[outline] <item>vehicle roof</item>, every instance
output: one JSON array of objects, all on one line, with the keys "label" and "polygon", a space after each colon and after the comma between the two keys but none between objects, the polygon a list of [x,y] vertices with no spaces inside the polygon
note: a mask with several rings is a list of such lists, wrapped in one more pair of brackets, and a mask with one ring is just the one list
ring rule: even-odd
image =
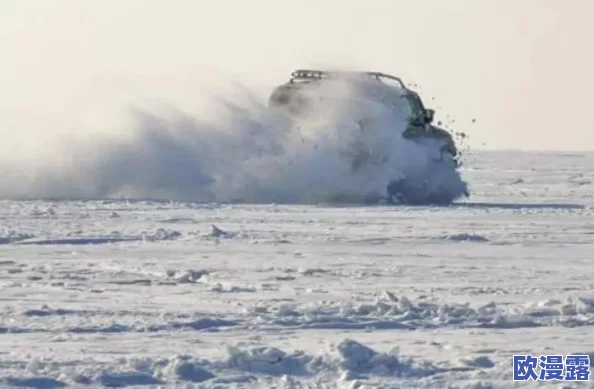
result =
[{"label": "vehicle roof", "polygon": [[397,82],[402,89],[408,90],[404,84],[401,78],[390,75],[385,73],[368,71],[359,72],[353,71],[327,71],[307,69],[299,69],[292,72],[291,77],[292,77],[290,82],[308,80],[317,80],[331,78],[366,75],[379,81],[382,79],[389,79]]}]

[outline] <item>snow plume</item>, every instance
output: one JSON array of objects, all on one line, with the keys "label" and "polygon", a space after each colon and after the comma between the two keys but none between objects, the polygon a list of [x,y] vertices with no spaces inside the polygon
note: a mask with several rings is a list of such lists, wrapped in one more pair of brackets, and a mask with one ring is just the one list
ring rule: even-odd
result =
[{"label": "snow plume", "polygon": [[452,202],[466,191],[466,185],[451,162],[442,159],[436,141],[427,139],[421,143],[403,139],[401,135],[405,128],[408,105],[403,101],[399,104],[381,103],[383,89],[371,90],[378,102],[362,98],[362,89],[378,85],[376,81],[359,81],[343,80],[329,82],[309,92],[317,102],[310,116],[292,121],[285,112],[269,108],[267,102],[256,98],[249,90],[233,91],[232,98],[209,97],[209,110],[200,115],[176,108],[160,109],[134,108],[130,110],[123,130],[118,134],[89,135],[84,139],[49,146],[26,165],[12,158],[0,165],[0,196],[12,198],[135,198],[211,202],[241,201],[251,203],[308,203],[342,201],[359,202],[385,197],[389,181],[406,178],[409,192],[421,202],[433,193]]}]

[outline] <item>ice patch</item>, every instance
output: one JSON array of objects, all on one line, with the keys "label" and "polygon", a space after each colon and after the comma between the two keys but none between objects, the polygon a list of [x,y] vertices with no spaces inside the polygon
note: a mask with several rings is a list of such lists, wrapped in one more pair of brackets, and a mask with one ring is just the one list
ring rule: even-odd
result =
[{"label": "ice patch", "polygon": [[409,330],[425,328],[455,327],[460,328],[491,328],[506,329],[561,325],[562,326],[585,326],[594,325],[594,307],[588,304],[591,300],[581,297],[570,299],[563,306],[560,302],[557,307],[550,307],[535,310],[533,306],[499,306],[494,303],[473,307],[469,304],[430,302],[423,299],[413,300],[387,292],[372,302],[353,304],[354,303],[328,301],[308,304],[291,304],[285,303],[274,306],[254,306],[251,312],[258,317],[263,326],[278,326],[303,329],[356,329],[377,330],[398,329]]},{"label": "ice patch", "polygon": [[[91,334],[144,333],[150,333],[186,331],[214,332],[224,328],[240,326],[241,322],[238,318],[227,318],[193,315],[175,315],[169,314],[163,315],[152,312],[135,312],[100,310],[85,310],[43,307],[39,309],[24,309],[18,319],[19,326],[0,326],[0,334],[36,333]],[[0,314],[0,319],[16,316],[11,312],[10,314]]]},{"label": "ice patch", "polygon": [[6,385],[13,387],[23,388],[42,389],[54,389],[63,388],[67,386],[65,383],[55,379],[47,377],[33,377],[29,378],[15,377],[7,377],[2,379]]},{"label": "ice patch", "polygon": [[155,233],[149,234],[144,234],[142,239],[149,241],[157,241],[174,240],[178,239],[182,237],[182,233],[178,231],[174,230],[170,230],[162,228],[158,228]]},{"label": "ice patch", "polygon": [[495,363],[491,361],[490,357],[484,356],[479,356],[477,357],[467,358],[463,358],[461,361],[464,365],[472,367],[483,368],[491,368],[495,366]]},{"label": "ice patch", "polygon": [[116,323],[112,323],[105,325],[93,325],[86,327],[81,326],[64,329],[64,332],[76,334],[107,334],[129,332],[133,330],[132,326],[123,325]]},{"label": "ice patch", "polygon": [[395,354],[391,353],[380,353],[358,342],[348,339],[346,339],[337,345],[337,351],[340,358],[340,367],[345,370],[354,373],[368,373],[376,375],[388,375],[402,377],[424,377],[435,374],[441,370],[428,363],[421,364],[415,363],[412,359],[402,360]]},{"label": "ice patch", "polygon": [[128,242],[141,241],[141,238],[136,238],[132,237],[128,238],[104,237],[82,237],[78,238],[63,238],[47,239],[31,240],[16,242],[17,244],[24,245],[93,245],[106,244]]},{"label": "ice patch", "polygon": [[134,372],[126,372],[114,373],[106,372],[99,375],[100,376],[94,381],[103,386],[110,387],[143,386],[150,385],[158,385],[164,382],[149,374]]},{"label": "ice patch", "polygon": [[60,237],[45,239],[33,239],[33,236],[20,239],[5,241],[0,237],[0,244],[12,243],[22,245],[96,245],[144,241],[151,242],[155,242],[179,239],[183,235],[178,231],[159,228],[153,233],[146,233],[136,236],[122,236],[118,233],[107,236],[86,237],[82,236],[78,237],[67,237],[69,238]]},{"label": "ice patch", "polygon": [[212,237],[221,238],[229,238],[234,236],[234,234],[223,230],[216,226],[217,225],[212,225],[210,234],[208,236]]},{"label": "ice patch", "polygon": [[168,330],[175,329],[189,329],[197,331],[214,331],[220,328],[225,327],[232,327],[238,325],[238,320],[230,320],[206,317],[205,318],[197,319],[192,321],[182,322],[171,322],[166,325],[162,326],[150,326],[148,330],[157,331]]},{"label": "ice patch", "polygon": [[378,352],[356,341],[349,339],[345,339],[337,345],[333,346],[328,350],[323,350],[316,356],[299,351],[289,353],[273,347],[263,347],[248,349],[230,348],[227,360],[212,364],[220,369],[232,369],[261,375],[278,376],[283,376],[283,381],[299,385],[295,378],[307,380],[322,374],[326,375],[330,374],[334,375],[336,381],[352,381],[364,376],[364,378],[390,376],[388,377],[415,378],[428,377],[438,373],[448,371],[448,369],[438,367],[429,362],[416,360],[399,355],[394,351],[388,353]]},{"label": "ice patch", "polygon": [[42,218],[45,217],[51,217],[56,216],[56,212],[54,207],[52,206],[45,207],[40,209],[37,206],[30,210],[30,216]]},{"label": "ice patch", "polygon": [[294,375],[303,375],[308,374],[307,365],[312,359],[312,357],[302,352],[297,352],[292,354],[288,354],[276,348],[270,347],[255,348],[248,350],[243,350],[233,347],[229,349],[229,356],[225,363],[229,368],[236,369],[247,372],[259,373],[271,375],[283,375],[287,374]]},{"label": "ice patch", "polygon": [[445,235],[441,236],[440,239],[445,240],[449,240],[459,242],[487,242],[490,240],[485,237],[480,235],[464,233],[460,233],[462,234],[457,234]]},{"label": "ice patch", "polygon": [[5,229],[0,233],[0,245],[13,243],[30,239],[34,238],[34,235],[13,230]]},{"label": "ice patch", "polygon": [[216,285],[211,288],[211,291],[221,293],[247,293],[256,292],[258,288],[252,287],[240,286],[227,283],[216,283]]},{"label": "ice patch", "polygon": [[97,370],[95,366],[86,368],[82,371],[65,371],[63,375],[70,376],[72,381],[76,384],[91,385],[99,385],[105,387],[117,387],[166,385],[178,383],[198,383],[210,380],[216,376],[201,365],[209,361],[198,361],[193,357],[185,355],[176,355],[170,358],[160,358],[156,360],[145,358],[120,359],[118,365],[112,366],[107,365]]},{"label": "ice patch", "polygon": [[209,274],[209,272],[205,270],[189,270],[182,272],[177,272],[173,270],[168,270],[166,274],[170,278],[172,278],[175,282],[180,283],[195,283],[200,282],[201,279]]},{"label": "ice patch", "polygon": [[167,368],[164,372],[182,381],[197,382],[202,382],[207,381],[215,377],[215,375],[202,367],[191,357],[177,356],[177,357],[169,361]]},{"label": "ice patch", "polygon": [[330,271],[326,269],[316,268],[298,268],[298,273],[305,276],[317,276],[315,275],[321,276],[330,272]]},{"label": "ice patch", "polygon": [[23,315],[31,317],[44,317],[56,315],[58,316],[67,315],[85,314],[87,312],[74,310],[64,309],[52,309],[45,305],[38,309],[31,309],[23,311]]},{"label": "ice patch", "polygon": [[33,360],[28,369],[37,373],[51,373],[60,379],[54,379],[47,375],[38,375],[34,378],[20,377],[8,377],[0,381],[15,386],[39,389],[83,386],[88,387],[131,387],[163,385],[168,386],[195,384],[203,384],[207,387],[219,387],[216,385],[253,384],[257,382],[262,387],[279,387],[272,382],[281,384],[288,388],[304,388],[321,379],[334,381],[338,384],[347,381],[350,388],[357,379],[370,380],[381,377],[396,377],[404,379],[418,379],[449,371],[452,369],[438,367],[429,362],[405,357],[393,351],[386,353],[376,351],[352,339],[345,339],[338,344],[322,350],[316,356],[302,351],[287,352],[275,347],[259,347],[247,348],[229,347],[227,357],[207,360],[196,355],[175,355],[168,357],[117,358],[109,363],[85,360],[74,363],[60,363]]}]

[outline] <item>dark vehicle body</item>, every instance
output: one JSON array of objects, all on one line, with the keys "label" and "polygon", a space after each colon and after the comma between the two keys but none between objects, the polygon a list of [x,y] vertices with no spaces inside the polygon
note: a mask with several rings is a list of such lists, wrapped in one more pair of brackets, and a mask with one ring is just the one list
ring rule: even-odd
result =
[{"label": "dark vehicle body", "polygon": [[[392,107],[404,107],[406,111],[406,127],[402,133],[402,137],[413,142],[436,142],[442,158],[450,159],[454,170],[459,166],[459,153],[452,135],[446,130],[433,124],[434,118],[434,110],[426,108],[418,93],[406,87],[400,78],[379,72],[337,72],[314,70],[295,70],[288,82],[275,88],[269,97],[269,106],[282,109],[292,118],[298,119],[313,116],[323,99],[354,102],[355,106],[369,102],[379,103]],[[387,186],[388,201],[413,204],[446,204],[452,201],[452,196],[438,192],[427,193],[421,197],[416,194],[425,192],[418,184],[406,179],[390,181]],[[368,154],[364,149],[349,153],[349,159],[354,172],[370,160]],[[320,92],[323,87],[340,84],[341,80],[347,80],[356,87],[358,93],[353,94],[339,88],[329,88],[332,93]],[[372,119],[368,117],[362,119],[358,122],[363,130],[367,120]],[[466,189],[463,194],[468,196]],[[321,113],[326,114],[322,108]]]},{"label": "dark vehicle body", "polygon": [[[410,108],[411,113],[407,119],[407,128],[402,134],[403,138],[412,140],[425,138],[436,139],[443,141],[442,151],[447,153],[457,162],[458,151],[452,135],[448,131],[433,124],[434,110],[425,108],[420,96],[414,91],[405,86],[401,79],[384,73],[374,72],[331,72],[316,70],[297,70],[292,73],[291,78],[288,82],[275,88],[270,97],[268,105],[286,108],[290,114],[297,116],[306,114],[315,108],[314,103],[308,96],[306,92],[312,88],[323,83],[328,80],[333,80],[344,78],[363,77],[366,81],[371,80],[375,81],[385,88],[393,88],[397,97],[406,101]],[[397,83],[396,88],[385,81],[391,81]]]}]

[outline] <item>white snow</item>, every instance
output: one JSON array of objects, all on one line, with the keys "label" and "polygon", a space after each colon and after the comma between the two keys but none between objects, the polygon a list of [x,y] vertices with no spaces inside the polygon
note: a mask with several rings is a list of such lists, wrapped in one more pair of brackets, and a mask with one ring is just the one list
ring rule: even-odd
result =
[{"label": "white snow", "polygon": [[[447,207],[259,205],[198,204],[169,201],[0,201],[0,386],[39,388],[119,387],[204,388],[535,388],[537,383],[512,383],[511,358],[514,353],[587,353],[594,356],[594,215],[593,154],[487,152],[472,154],[462,171],[474,194],[468,202]],[[564,383],[554,387],[581,388],[585,385]]]},{"label": "white snow", "polygon": [[[86,199],[125,198],[232,203],[290,203],[311,204],[323,201],[376,202],[387,195],[387,186],[391,181],[406,178],[406,197],[426,203],[428,197],[455,199],[463,196],[466,186],[451,160],[443,156],[439,149],[444,145],[435,139],[407,140],[401,136],[407,125],[407,104],[398,88],[386,89],[377,81],[353,82],[341,79],[314,90],[313,99],[320,115],[297,121],[267,106],[267,100],[256,99],[249,90],[228,90],[229,97],[207,99],[211,106],[203,112],[175,108],[175,102],[163,101],[158,107],[135,106],[113,120],[122,130],[80,128],[72,137],[41,145],[38,153],[0,155],[0,197],[16,199]],[[41,205],[31,210],[36,216],[52,218],[56,210],[50,206]],[[110,210],[109,218],[119,218],[120,210]],[[327,93],[339,98],[327,99]]]}]

